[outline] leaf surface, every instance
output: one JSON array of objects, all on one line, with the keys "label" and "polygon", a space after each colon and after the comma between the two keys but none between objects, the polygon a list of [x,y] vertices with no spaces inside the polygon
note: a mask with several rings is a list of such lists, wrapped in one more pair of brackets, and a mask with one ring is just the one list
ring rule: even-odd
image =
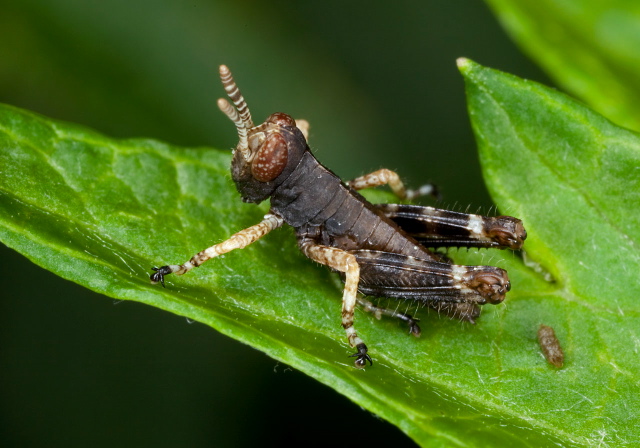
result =
[{"label": "leaf surface", "polygon": [[[522,336],[527,332],[532,339],[539,324],[553,326],[565,351],[565,367],[561,370],[535,369],[511,351],[504,350],[500,383],[505,398],[519,396],[525,398],[518,407],[523,418],[537,420],[553,428],[552,433],[561,434],[565,442],[572,440],[588,445],[621,446],[639,443],[638,422],[640,369],[638,350],[640,339],[640,285],[638,278],[640,259],[640,142],[637,134],[620,128],[570,98],[537,84],[482,67],[468,60],[460,60],[460,66],[466,81],[470,112],[489,189],[502,211],[512,213],[524,221],[529,235],[526,245],[528,256],[551,274],[555,280],[545,291],[539,282],[515,285],[503,323],[505,332]],[[504,339],[509,346],[520,338]]]},{"label": "leaf surface", "polygon": [[[181,277],[168,276],[166,290],[147,281],[151,266],[183,262],[196,252],[260,221],[269,208],[241,203],[229,175],[230,154],[207,148],[177,148],[152,140],[113,140],[86,129],[57,122],[8,106],[0,107],[0,239],[38,264],[70,280],[114,298],[140,301],[203,322],[310,375],[395,424],[424,446],[533,446],[637,443],[638,378],[638,284],[634,282],[639,268],[637,196],[638,136],[618,128],[561,94],[467,62],[462,63],[474,127],[478,136],[489,185],[502,212],[523,218],[530,236],[526,244],[529,256],[553,274],[557,282],[549,283],[509,252],[452,253],[456,260],[499,265],[509,270],[513,288],[503,305],[486,308],[475,327],[421,311],[423,336],[415,340],[401,323],[357,313],[356,328],[369,345],[375,364],[371,369],[355,370],[340,324],[341,286],[334,275],[300,255],[290,229],[279,229],[248,248],[225,255]],[[535,337],[540,323],[553,326],[566,352],[565,368],[557,371],[544,362]],[[416,306],[399,303],[413,312]],[[389,198],[378,193],[373,199]]]}]

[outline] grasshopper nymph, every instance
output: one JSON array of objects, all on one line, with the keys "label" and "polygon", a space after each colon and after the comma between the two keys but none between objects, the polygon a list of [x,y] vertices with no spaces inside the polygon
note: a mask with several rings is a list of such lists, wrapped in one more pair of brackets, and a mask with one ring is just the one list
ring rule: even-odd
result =
[{"label": "grasshopper nymph", "polygon": [[294,228],[300,250],[308,257],[341,273],[345,285],[342,302],[342,324],[351,346],[356,348],[355,365],[360,368],[372,362],[367,347],[356,331],[353,322],[356,303],[366,311],[398,318],[408,323],[411,335],[420,336],[419,320],[407,314],[379,307],[358,296],[358,292],[373,296],[415,300],[444,314],[471,322],[480,315],[480,305],[501,303],[510,287],[506,271],[493,266],[464,266],[452,264],[447,258],[428,249],[438,247],[483,247],[520,249],[527,235],[521,221],[510,216],[484,217],[419,206],[387,204],[372,205],[355,190],[387,184],[399,198],[406,199],[430,193],[429,185],[416,190],[407,190],[395,172],[383,169],[345,183],[337,176],[318,162],[307,145],[308,124],[281,113],[274,113],[262,124],[255,126],[247,105],[227,67],[223,65],[219,68],[222,83],[235,108],[225,99],[218,100],[218,106],[237,127],[239,142],[233,155],[230,173],[244,202],[259,203],[270,198],[271,208],[264,220],[197,254],[184,264],[155,267],[150,281],[164,284],[164,276],[172,273],[182,275],[210,259],[233,250],[245,247],[286,223]]}]

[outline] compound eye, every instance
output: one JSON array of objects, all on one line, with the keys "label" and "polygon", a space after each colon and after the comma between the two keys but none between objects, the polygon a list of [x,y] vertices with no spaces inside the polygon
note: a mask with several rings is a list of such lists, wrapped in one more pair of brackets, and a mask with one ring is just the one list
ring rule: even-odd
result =
[{"label": "compound eye", "polygon": [[274,113],[268,117],[267,122],[281,126],[295,127],[295,120],[290,116],[284,113],[278,113]]},{"label": "compound eye", "polygon": [[252,163],[251,170],[253,177],[260,182],[268,182],[278,177],[287,165],[288,155],[287,143],[283,136],[275,132],[264,142]]}]

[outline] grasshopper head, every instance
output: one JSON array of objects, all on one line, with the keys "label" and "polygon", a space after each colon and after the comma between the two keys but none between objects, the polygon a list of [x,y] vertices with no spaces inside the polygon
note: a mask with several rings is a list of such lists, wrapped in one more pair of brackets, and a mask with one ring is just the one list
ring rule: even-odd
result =
[{"label": "grasshopper head", "polygon": [[235,107],[225,99],[218,99],[218,107],[236,126],[238,133],[239,141],[235,149],[231,168],[232,176],[245,202],[260,202],[268,197],[279,184],[283,175],[288,175],[291,170],[286,168],[295,167],[307,146],[304,137],[301,132],[296,126],[295,120],[285,113],[274,113],[262,124],[255,127],[248,107],[228,68],[222,64],[220,68],[220,76],[225,90]]}]

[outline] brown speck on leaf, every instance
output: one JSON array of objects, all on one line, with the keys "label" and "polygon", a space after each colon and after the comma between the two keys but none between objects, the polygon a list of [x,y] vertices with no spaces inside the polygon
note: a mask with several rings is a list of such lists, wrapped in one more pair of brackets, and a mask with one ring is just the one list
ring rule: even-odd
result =
[{"label": "brown speck on leaf", "polygon": [[540,346],[545,357],[548,362],[557,368],[563,367],[564,361],[564,354],[561,348],[558,340],[552,327],[544,325],[540,325],[537,335]]}]

